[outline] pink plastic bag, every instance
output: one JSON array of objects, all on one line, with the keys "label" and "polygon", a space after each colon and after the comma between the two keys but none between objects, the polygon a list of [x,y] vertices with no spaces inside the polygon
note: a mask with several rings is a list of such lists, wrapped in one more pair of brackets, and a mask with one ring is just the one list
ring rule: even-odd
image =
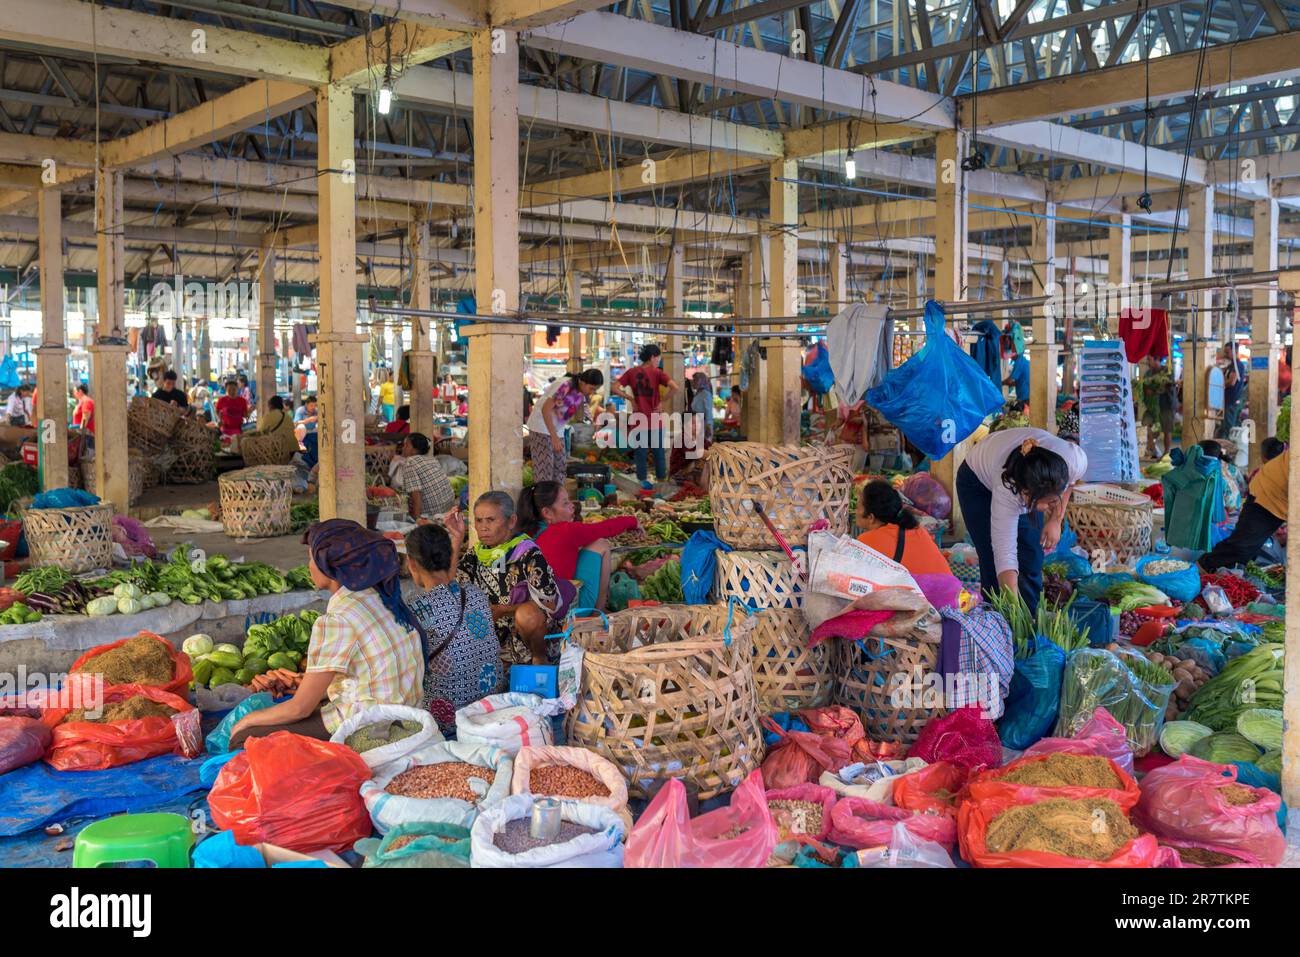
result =
[{"label": "pink plastic bag", "polygon": [[[1240,850],[1210,845],[1198,842],[1164,839],[1158,853],[1154,867],[1177,868],[1211,868],[1216,870],[1226,868],[1248,868],[1265,866],[1261,861],[1249,854]],[[1239,862],[1216,865],[1199,864],[1183,860],[1175,848],[1192,849],[1221,853],[1237,858]]]},{"label": "pink plastic bag", "polygon": [[965,707],[929,721],[908,753],[908,757],[918,757],[930,763],[943,761],[972,770],[1001,766],[1002,761],[1002,746],[993,722],[984,716],[978,707]]},{"label": "pink plastic bag", "polygon": [[50,728],[38,720],[26,717],[0,717],[0,774],[25,766],[41,759],[50,745],[52,736]]},{"label": "pink plastic bag", "polygon": [[1074,736],[1067,738],[1050,737],[1041,739],[1024,752],[1023,757],[1035,755],[1060,752],[1083,755],[1098,755],[1111,759],[1128,775],[1134,775],[1132,748],[1128,741],[1125,728],[1103,707],[1098,707],[1093,714]]},{"label": "pink plastic bag", "polygon": [[1285,839],[1275,818],[1281,805],[1280,797],[1267,788],[1249,788],[1256,798],[1251,804],[1230,805],[1222,793],[1224,788],[1236,784],[1236,767],[1206,761],[1184,754],[1174,763],[1150,772],[1141,781],[1141,797],[1133,812],[1133,822],[1160,838],[1194,842],[1235,854],[1252,856],[1266,866],[1275,866],[1281,861],[1285,848]]},{"label": "pink plastic bag", "polygon": [[894,824],[901,823],[913,836],[940,844],[950,852],[957,839],[957,820],[949,815],[932,814],[895,807],[857,797],[846,797],[839,800],[832,809],[829,839],[834,843],[859,849],[890,844]]},{"label": "pink plastic bag", "polygon": [[945,520],[951,515],[952,507],[951,497],[938,481],[926,473],[917,473],[908,478],[903,484],[900,491],[915,507],[936,519]]},{"label": "pink plastic bag", "polygon": [[[657,868],[757,868],[766,865],[776,844],[777,833],[768,810],[761,771],[754,771],[734,790],[730,805],[689,820],[684,787],[678,778],[669,780],[650,803],[627,837],[624,867]],[[741,829],[733,838],[720,836]]]},{"label": "pink plastic bag", "polygon": [[782,800],[815,802],[822,805],[822,825],[818,831],[808,835],[820,841],[826,840],[830,832],[832,812],[837,800],[837,795],[831,788],[813,784],[804,784],[793,787],[766,791],[766,799],[769,804],[769,813],[773,815],[773,820],[778,832],[778,842],[795,837],[794,833],[787,833],[781,824],[779,811],[773,811],[770,807],[771,802]]},{"label": "pink plastic bag", "polygon": [[853,760],[853,754],[850,745],[840,738],[809,733],[783,731],[771,718],[762,718],[764,727],[780,735],[781,740],[769,750],[761,766],[764,779],[774,788],[788,788],[803,784],[816,784],[823,771],[836,772]]}]

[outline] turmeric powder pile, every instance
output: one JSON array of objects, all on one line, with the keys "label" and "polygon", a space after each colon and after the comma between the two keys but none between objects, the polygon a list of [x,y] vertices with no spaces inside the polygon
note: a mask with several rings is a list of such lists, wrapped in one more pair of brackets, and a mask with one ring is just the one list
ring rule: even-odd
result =
[{"label": "turmeric powder pile", "polygon": [[986,845],[992,853],[1036,851],[1095,861],[1109,860],[1126,844],[1138,836],[1138,831],[1127,819],[1119,806],[1106,799],[1071,800],[1057,798],[1033,804],[1011,807],[992,820],[986,835]]},{"label": "turmeric powder pile", "polygon": [[1100,756],[1063,753],[1053,753],[1044,759],[1024,763],[998,779],[1003,781],[1037,787],[1061,787],[1068,786],[1110,789],[1123,789],[1123,784],[1105,758]]}]

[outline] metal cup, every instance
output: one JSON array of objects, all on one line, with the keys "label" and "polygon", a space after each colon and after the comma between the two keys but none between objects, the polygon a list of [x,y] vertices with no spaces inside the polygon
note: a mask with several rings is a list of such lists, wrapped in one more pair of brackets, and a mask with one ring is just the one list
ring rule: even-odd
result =
[{"label": "metal cup", "polygon": [[554,841],[559,835],[562,820],[560,802],[553,798],[546,797],[535,799],[531,813],[529,833],[534,840]]}]

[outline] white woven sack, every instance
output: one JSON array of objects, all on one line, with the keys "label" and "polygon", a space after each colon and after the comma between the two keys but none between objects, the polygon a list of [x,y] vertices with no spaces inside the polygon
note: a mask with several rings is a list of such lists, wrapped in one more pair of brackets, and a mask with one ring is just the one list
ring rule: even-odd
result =
[{"label": "white woven sack", "polygon": [[506,797],[503,801],[481,813],[471,829],[471,868],[619,868],[623,866],[625,827],[617,814],[608,808],[577,801],[561,801],[561,819],[596,829],[595,833],[579,835],[570,840],[515,854],[505,852],[494,844],[494,835],[512,820],[531,817],[534,800],[528,793]]},{"label": "white woven sack", "polygon": [[[509,754],[496,746],[476,745],[458,741],[440,743],[385,766],[380,774],[361,785],[360,793],[377,831],[382,835],[401,824],[416,822],[438,822],[469,828],[482,810],[499,802],[508,796],[512,779],[513,763]],[[477,802],[471,803],[455,798],[416,798],[390,794],[385,789],[393,778],[412,767],[446,762],[461,762],[480,765],[484,768],[481,796]],[[479,789],[475,780],[471,778],[470,787],[478,793]]]}]

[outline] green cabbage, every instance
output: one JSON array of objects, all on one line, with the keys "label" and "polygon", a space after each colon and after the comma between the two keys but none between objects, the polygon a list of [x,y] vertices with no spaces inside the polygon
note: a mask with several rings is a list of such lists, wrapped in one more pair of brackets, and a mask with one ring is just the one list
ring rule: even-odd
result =
[{"label": "green cabbage", "polygon": [[155,607],[154,602],[146,593],[135,599],[139,604],[141,610],[148,610]]},{"label": "green cabbage", "polygon": [[192,635],[185,639],[182,645],[182,651],[192,659],[208,654],[214,650],[214,642],[210,636],[200,633]]},{"label": "green cabbage", "polygon": [[1135,581],[1117,583],[1107,590],[1105,598],[1113,607],[1118,609],[1121,613],[1148,606],[1165,606],[1169,604],[1169,597],[1156,587],[1140,582]]},{"label": "green cabbage", "polygon": [[211,650],[221,652],[226,652],[242,656],[241,649],[236,645],[229,643],[221,643],[223,644],[218,644]]},{"label": "green cabbage", "polygon": [[147,597],[152,601],[155,607],[163,607],[169,605],[173,599],[165,592],[158,591],[149,593]]},{"label": "green cabbage", "polygon": [[1282,755],[1280,749],[1272,749],[1265,752],[1255,763],[1260,770],[1272,774],[1280,775],[1282,768]]},{"label": "green cabbage", "polygon": [[139,599],[128,597],[117,599],[117,609],[120,614],[135,614],[144,609]]},{"label": "green cabbage", "polygon": [[1188,753],[1201,759],[1221,764],[1227,764],[1238,761],[1252,763],[1259,759],[1261,755],[1260,749],[1239,734],[1232,732],[1219,732],[1202,738],[1189,748]]},{"label": "green cabbage", "polygon": [[1283,716],[1279,709],[1255,708],[1243,712],[1237,717],[1236,726],[1238,733],[1252,743],[1266,750],[1276,750],[1282,748]]},{"label": "green cabbage", "polygon": [[87,602],[86,607],[87,614],[91,616],[105,616],[113,614],[118,610],[117,603],[117,599],[110,595],[93,599]]},{"label": "green cabbage", "polygon": [[113,597],[119,600],[126,599],[133,599],[137,600],[143,597],[145,594],[139,586],[133,583],[124,583],[116,586],[113,591]]},{"label": "green cabbage", "polygon": [[1166,722],[1159,735],[1159,743],[1162,750],[1168,755],[1176,758],[1191,749],[1194,744],[1213,733],[1212,729],[1195,721],[1179,720]]}]

